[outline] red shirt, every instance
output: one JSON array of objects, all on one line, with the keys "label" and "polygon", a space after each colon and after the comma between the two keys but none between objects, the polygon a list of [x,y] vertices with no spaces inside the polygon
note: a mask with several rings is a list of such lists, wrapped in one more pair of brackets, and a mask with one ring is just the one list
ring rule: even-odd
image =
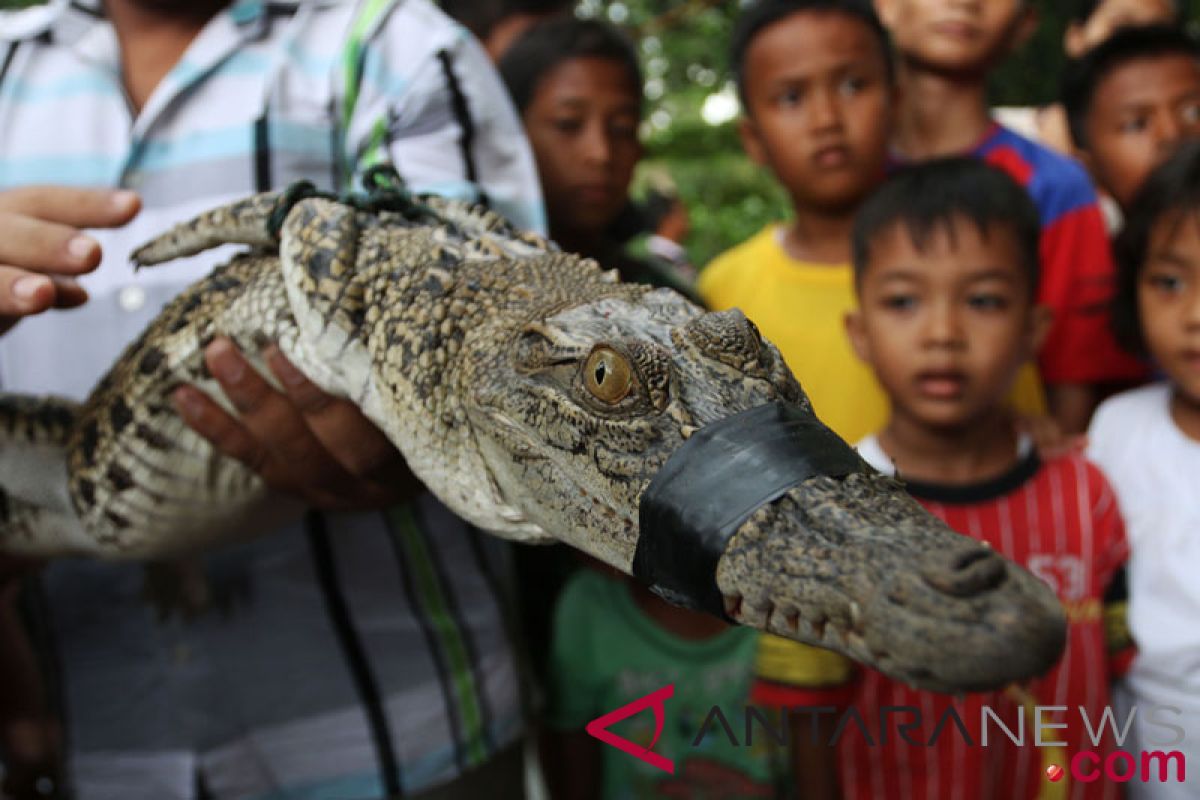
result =
[{"label": "red shirt", "polygon": [[[1080,749],[1095,750],[1103,757],[1113,744],[1110,730],[1099,748],[1093,747],[1078,707],[1084,707],[1094,730],[1109,703],[1109,680],[1129,662],[1130,650],[1110,653],[1104,622],[1104,600],[1115,583],[1123,584],[1120,573],[1128,554],[1123,525],[1112,490],[1099,469],[1075,455],[1042,463],[1031,453],[1006,475],[985,484],[967,487],[940,487],[907,481],[908,490],[922,505],[957,531],[987,543],[998,552],[1026,567],[1053,587],[1069,613],[1068,639],[1062,659],[1048,674],[1019,689],[954,697],[911,689],[872,670],[861,671],[852,703],[876,741],[869,747],[856,724],[848,724],[838,738],[840,780],[846,798],[960,798],[964,800],[1036,798],[1047,767],[1056,763],[1068,773],[1058,783],[1069,782],[1069,758]],[[947,718],[934,746],[914,746],[898,737],[894,713],[886,745],[874,730],[885,706],[913,706],[921,709],[921,727],[909,733],[912,740],[925,743],[952,706],[971,741],[961,734],[952,718]],[[989,723],[988,747],[981,746],[981,707],[986,703],[1015,735],[1020,707],[1025,706],[1025,743],[1018,748],[994,723]],[[1068,723],[1065,729],[1045,728],[1044,739],[1067,741],[1066,751],[1034,746],[1035,706],[1067,706],[1068,713],[1044,712],[1044,721]],[[1070,782],[1065,797],[1071,800],[1116,797],[1116,785],[1103,780],[1089,784]],[[869,442],[859,447],[871,462]],[[913,721],[912,714],[899,718],[899,722]]]},{"label": "red shirt", "polygon": [[1039,354],[1039,370],[1046,384],[1121,382],[1144,379],[1147,374],[1146,366],[1120,348],[1110,330],[1110,305],[1115,289],[1115,269],[1106,227],[1091,180],[1079,163],[996,124],[971,154],[1006,171],[1027,189],[1039,210],[1042,227],[1040,249],[1042,270],[1037,301],[1053,310],[1052,326]]}]

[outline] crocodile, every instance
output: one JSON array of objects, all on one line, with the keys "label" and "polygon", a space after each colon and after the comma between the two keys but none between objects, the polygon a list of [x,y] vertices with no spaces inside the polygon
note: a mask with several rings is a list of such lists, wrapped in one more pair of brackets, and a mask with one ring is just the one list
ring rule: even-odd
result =
[{"label": "crocodile", "polygon": [[[816,422],[809,401],[777,350],[740,311],[707,312],[672,290],[625,284],[593,261],[566,252],[475,204],[390,191],[391,202],[351,202],[302,189],[245,198],[177,226],[134,252],[135,262],[147,267],[232,242],[247,248],[177,297],[129,347],[81,405],[51,398],[0,396],[0,550],[39,557],[78,555],[117,559],[161,559],[267,531],[274,515],[296,513],[244,465],[220,455],[176,416],[169,397],[177,386],[191,382],[225,403],[201,355],[217,335],[229,336],[249,355],[273,340],[303,373],[327,392],[350,399],[388,436],[426,487],[458,515],[488,532],[523,543],[562,541],[628,574],[633,571],[640,537],[639,503],[664,463],[708,426],[774,402]],[[839,476],[813,474],[748,512],[718,552],[713,581],[727,619],[837,651],[914,686],[947,692],[992,688],[1039,674],[1054,664],[1065,642],[1065,618],[1052,591],[1030,573],[944,525],[907,496],[900,482],[864,467]]]}]

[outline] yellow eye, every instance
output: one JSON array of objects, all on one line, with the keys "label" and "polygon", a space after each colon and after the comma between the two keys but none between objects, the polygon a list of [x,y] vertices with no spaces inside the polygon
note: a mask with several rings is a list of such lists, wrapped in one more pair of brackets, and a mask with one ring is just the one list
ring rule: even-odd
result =
[{"label": "yellow eye", "polygon": [[584,366],[583,378],[587,390],[598,399],[610,405],[616,405],[628,395],[632,387],[633,379],[631,366],[625,357],[615,351],[605,347],[598,347],[592,352]]}]

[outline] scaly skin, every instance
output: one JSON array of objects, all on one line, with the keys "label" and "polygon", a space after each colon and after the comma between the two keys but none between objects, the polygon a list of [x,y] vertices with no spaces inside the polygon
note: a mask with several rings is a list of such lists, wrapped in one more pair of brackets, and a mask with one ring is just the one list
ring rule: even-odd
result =
[{"label": "scaly skin", "polygon": [[[497,216],[462,204],[426,198],[442,222],[360,210],[325,199],[302,199],[287,215],[277,240],[265,231],[276,197],[266,194],[214,211],[159,238],[134,254],[145,265],[234,240],[254,247],[180,296],[124,355],[75,416],[57,427],[66,456],[38,480],[69,484],[70,503],[38,502],[0,475],[14,500],[0,516],[0,546],[46,556],[71,552],[118,558],[163,557],[262,530],[265,511],[278,508],[253,472],[218,455],[174,416],[168,397],[182,381],[216,387],[203,373],[202,347],[216,335],[229,335],[246,349],[271,338],[306,375],[327,391],[350,398],[388,435],[431,491],[463,518],[500,536],[525,541],[562,540],[628,573],[637,546],[640,497],[661,466],[696,430],[741,411],[781,400],[812,410],[779,354],[738,311],[707,314],[670,290],[622,285],[592,262],[559,252],[541,238],[516,232]],[[924,513],[892,479],[865,472],[840,479],[813,477],[749,516],[730,540],[714,576],[731,617],[744,624],[829,647],[916,685],[947,691],[992,687],[1035,675],[1052,665],[1063,645],[1066,624],[1054,595],[1039,580]],[[8,463],[35,447],[29,435],[9,435]],[[29,409],[0,404],[0,421],[28,419]],[[0,429],[30,431],[30,423],[13,421]],[[18,536],[13,508],[25,519]]]}]

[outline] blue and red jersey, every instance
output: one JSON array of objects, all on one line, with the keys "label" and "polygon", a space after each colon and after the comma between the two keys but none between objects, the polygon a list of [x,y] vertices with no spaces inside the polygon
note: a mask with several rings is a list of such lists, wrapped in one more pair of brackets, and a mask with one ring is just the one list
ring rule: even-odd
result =
[{"label": "blue and red jersey", "polygon": [[1109,326],[1109,309],[1115,288],[1115,270],[1106,227],[1094,187],[1081,164],[996,123],[971,154],[1004,170],[1027,189],[1039,210],[1042,227],[1041,242],[1041,277],[1037,301],[1051,309],[1054,316],[1050,331],[1039,355],[1039,370],[1046,384],[1124,382],[1145,378],[1147,368],[1117,345]]}]

